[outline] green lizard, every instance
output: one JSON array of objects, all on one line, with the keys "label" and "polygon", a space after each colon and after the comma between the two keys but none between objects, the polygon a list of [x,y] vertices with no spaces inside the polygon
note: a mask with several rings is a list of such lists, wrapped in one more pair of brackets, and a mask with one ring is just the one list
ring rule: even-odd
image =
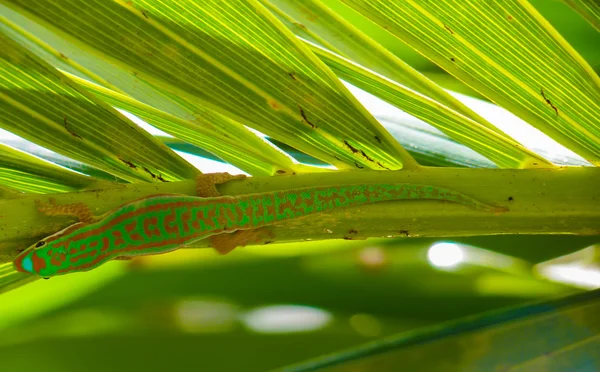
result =
[{"label": "green lizard", "polygon": [[315,187],[233,196],[220,196],[214,185],[245,176],[232,176],[226,173],[200,175],[198,182],[198,197],[182,195],[151,195],[125,204],[98,217],[94,217],[86,206],[81,204],[48,207],[40,209],[50,215],[69,214],[78,216],[80,221],[39,241],[17,256],[14,262],[15,268],[19,271],[47,277],[92,269],[112,259],[165,253],[205,238],[211,239],[211,245],[223,254],[249,241],[255,241],[263,235],[264,227],[283,221],[329,210],[377,202],[414,199],[431,199],[459,203],[473,208],[494,212],[504,212],[506,208],[488,205],[461,193],[438,187],[406,183],[390,184],[365,184]]}]

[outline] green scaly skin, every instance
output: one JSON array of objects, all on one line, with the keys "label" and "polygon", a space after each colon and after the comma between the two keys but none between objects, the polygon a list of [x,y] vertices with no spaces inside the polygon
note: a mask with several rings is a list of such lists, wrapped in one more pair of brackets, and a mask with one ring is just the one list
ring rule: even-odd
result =
[{"label": "green scaly skin", "polygon": [[410,184],[368,184],[328,187],[318,187],[235,196],[225,196],[205,198],[180,195],[161,195],[151,196],[128,203],[102,216],[98,221],[91,223],[76,223],[34,244],[19,255],[13,263],[18,271],[37,274],[45,277],[90,270],[118,257],[129,257],[165,253],[174,250],[191,242],[219,234],[256,229],[283,221],[329,210],[385,201],[420,199],[430,199],[458,203],[472,208],[499,213],[507,209],[486,204],[463,194],[439,187]]}]

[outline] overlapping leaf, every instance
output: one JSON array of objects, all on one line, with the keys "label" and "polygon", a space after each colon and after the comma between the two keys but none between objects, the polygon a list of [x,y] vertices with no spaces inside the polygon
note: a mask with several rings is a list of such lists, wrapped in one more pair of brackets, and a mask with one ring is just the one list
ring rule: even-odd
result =
[{"label": "overlapping leaf", "polygon": [[37,277],[18,272],[14,268],[12,262],[8,262],[0,264],[0,294],[7,292],[13,289],[31,282],[40,279]]},{"label": "overlapping leaf", "polygon": [[129,97],[102,87],[79,78],[72,76],[73,80],[89,91],[97,95],[107,103],[136,115],[157,128],[176,137],[207,150],[228,162],[253,175],[271,175],[275,173],[293,173],[291,160],[272,148],[260,154],[243,146],[238,146],[238,138],[234,137],[235,133],[220,133],[221,131],[206,129],[208,128],[231,127],[235,125],[229,118],[212,111],[207,110],[193,122],[184,120],[144,104]]},{"label": "overlapping leaf", "polygon": [[[209,148],[230,163],[254,175],[271,175],[275,173],[291,173],[292,164],[288,158],[264,142],[240,124],[212,110],[188,103],[173,95],[142,83],[138,80],[128,79],[113,66],[105,66],[106,62],[89,55],[83,56],[74,49],[75,46],[46,31],[41,35],[66,53],[60,52],[49,44],[33,35],[19,25],[36,27],[15,13],[3,7],[4,12],[16,22],[3,18],[5,30],[12,36],[38,56],[61,70],[75,81],[112,105],[135,113],[144,118],[161,116],[176,117],[164,127],[150,118],[150,123],[170,133],[176,132],[193,139],[193,143]],[[130,98],[126,92],[131,94],[153,105],[146,104]],[[64,54],[74,54],[77,59],[83,61],[86,67]],[[90,79],[99,83],[102,87],[90,82]],[[230,140],[226,138],[235,138],[235,144]],[[150,111],[145,116],[146,108]]]},{"label": "overlapping leaf", "polygon": [[596,0],[562,0],[567,4],[576,11],[583,17],[593,26],[600,32],[600,3]]},{"label": "overlapping leaf", "polygon": [[24,138],[69,157],[97,167],[127,180],[150,180],[158,178],[169,180],[192,178],[198,171],[191,165],[113,109],[77,87],[72,81],[49,65],[41,60],[4,34],[0,34],[0,90],[0,126]]},{"label": "overlapping leaf", "polygon": [[527,1],[508,0],[500,2],[451,0],[422,2],[409,0],[397,2],[381,0],[341,0],[346,4],[363,14],[487,97],[520,117],[594,164],[600,164],[600,79],[592,69],[581,57]]},{"label": "overlapping leaf", "polygon": [[96,179],[78,174],[36,158],[30,155],[0,144],[0,184],[23,192],[42,193],[64,192],[73,191],[87,187],[97,183]]},{"label": "overlapping leaf", "polygon": [[552,166],[546,160],[532,152],[527,150],[516,142],[446,107],[435,101],[368,70],[350,61],[318,47],[313,47],[312,50],[343,79],[362,89],[375,95],[416,117],[431,124],[453,139],[467,146],[485,156],[499,166],[509,168],[519,168],[537,166]]},{"label": "overlapping leaf", "polygon": [[67,157],[22,139],[3,139],[3,142],[8,146],[49,162],[63,167],[69,170],[84,174],[98,180],[106,181],[116,183],[126,183],[126,181],[111,174],[76,160]]},{"label": "overlapping leaf", "polygon": [[365,34],[357,27],[346,21],[328,8],[326,3],[320,0],[260,0],[292,29],[297,30],[297,34],[322,46],[337,54],[361,65],[424,95],[475,121],[502,136],[505,134],[422,74],[400,59]]},{"label": "overlapping leaf", "polygon": [[[261,5],[252,1],[194,1],[117,1],[113,2],[72,0],[59,2],[14,0],[9,2],[10,6],[100,51],[115,64],[126,68],[140,78],[194,103],[199,103],[218,110],[271,136],[338,166],[400,169],[402,162],[412,165],[414,161],[357,102],[330,71],[321,63],[282,25]],[[375,138],[385,139],[381,145]]]},{"label": "overlapping leaf", "polygon": [[[558,371],[595,370],[600,362],[598,351],[600,347],[600,317],[596,316],[600,308],[600,289],[591,292],[578,294],[563,299],[553,300],[475,316],[386,338],[346,351],[329,355],[313,360],[276,370],[282,372],[326,371],[331,372],[355,370],[360,371],[394,370],[400,364],[407,370],[444,371],[490,371],[499,370],[522,371]],[[518,343],[526,335],[527,344]]]}]

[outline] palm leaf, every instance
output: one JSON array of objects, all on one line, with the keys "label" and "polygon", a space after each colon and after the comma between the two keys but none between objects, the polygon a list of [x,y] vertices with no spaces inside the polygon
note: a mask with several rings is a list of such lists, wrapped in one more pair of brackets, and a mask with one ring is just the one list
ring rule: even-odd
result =
[{"label": "palm leaf", "polygon": [[[14,313],[23,298],[41,305],[21,317],[0,344],[4,367],[32,365],[17,353],[36,347],[35,337],[54,337],[56,349],[72,349],[83,341],[61,339],[60,331],[70,332],[70,305],[58,293],[76,288],[80,309],[86,314],[124,307],[126,316],[108,315],[77,323],[75,332],[140,331],[148,323],[175,333],[183,316],[178,297],[220,296],[243,307],[275,303],[304,303],[334,311],[338,320],[372,311],[386,318],[387,337],[402,314],[414,317],[436,314],[438,321],[575,290],[540,278],[545,267],[578,259],[594,269],[600,212],[596,185],[600,183],[600,78],[584,60],[532,4],[524,0],[493,1],[265,0],[88,0],[8,0],[0,4],[1,127],[17,135],[0,145],[0,293],[19,288],[7,295]],[[88,273],[67,276],[21,288],[38,277],[15,272],[11,260],[25,247],[74,223],[74,218],[48,216],[36,210],[36,202],[84,203],[99,215],[134,199],[160,193],[196,195],[194,177],[203,169],[202,158],[229,164],[255,177],[218,186],[220,193],[231,196],[315,186],[382,182],[439,185],[510,210],[500,216],[455,204],[430,201],[393,202],[329,212],[272,227],[276,242],[329,241],[238,250],[226,258],[212,257],[209,251],[179,250],[176,254],[134,261],[133,265],[113,263]],[[477,316],[380,339],[376,342],[292,366],[284,370],[386,369],[390,367],[485,370],[503,366],[523,370],[540,370],[548,366],[565,369],[598,362],[590,356],[597,347],[597,292]],[[473,261],[454,271],[423,267],[430,250],[443,237],[475,254]],[[308,351],[301,358],[335,350],[314,342],[324,336],[345,340],[335,348],[349,347],[350,327],[338,321],[324,333],[304,334],[307,347],[288,348],[278,341],[268,350]],[[526,121],[513,125],[524,129],[529,123],[565,147],[535,144],[499,118],[506,110]],[[594,1],[564,1],[597,28],[598,13]],[[264,362],[248,351],[258,371],[295,362],[276,351]],[[207,366],[239,365],[252,369],[241,357],[224,361],[219,352],[201,357]],[[95,279],[113,276],[135,267],[115,285],[98,288]],[[501,107],[454,94],[448,88],[488,99]],[[441,297],[459,302],[448,314],[439,306]],[[113,336],[104,354],[113,355],[120,345]],[[526,348],[519,341],[521,332],[549,337],[528,338]],[[134,343],[147,355],[150,336]],[[134,348],[127,348],[127,359],[139,367]],[[211,242],[202,239],[185,248],[206,248]],[[68,321],[52,323],[52,307]],[[61,365],[49,363],[47,369],[75,366],[71,358]],[[131,311],[136,302],[145,304],[139,314]],[[147,311],[151,303],[160,303],[158,311]],[[372,237],[419,238],[362,240]],[[180,346],[192,345],[186,333]],[[211,346],[220,335],[209,334]]]},{"label": "palm leaf", "polygon": [[[76,87],[72,81],[49,65],[36,57],[4,34],[0,34],[1,42],[3,46],[0,57],[2,57],[2,102],[0,107],[2,127],[31,141],[75,159],[88,163],[122,178],[130,180],[150,180],[161,175],[166,180],[186,179],[191,177],[197,172],[193,167],[143,131],[115,110]],[[106,132],[114,133],[115,137],[106,136]],[[40,100],[44,96],[48,98]]]},{"label": "palm leaf", "polygon": [[[377,341],[348,351],[327,356],[301,364],[280,369],[292,372],[308,371],[385,370],[393,369],[399,365],[408,370],[422,370],[427,371],[494,370],[498,369],[520,371],[585,369],[600,365],[600,360],[596,351],[600,345],[600,320],[595,315],[600,309],[600,290],[555,300],[540,302],[526,306],[479,315],[453,322],[446,323]],[[523,335],[536,335],[535,339],[530,340],[526,347],[516,342]]]},{"label": "palm leaf", "polygon": [[576,11],[583,17],[600,32],[600,5],[597,1],[591,0],[562,0],[567,4]]},{"label": "palm leaf", "polygon": [[[503,2],[455,1],[427,2],[422,4],[413,1],[393,2],[374,0],[345,0],[343,1],[413,47],[440,66],[496,103],[504,107],[594,164],[600,164],[600,128],[597,119],[600,115],[600,79],[588,64],[528,2],[512,0]],[[460,13],[460,18],[449,12],[448,8]]]}]

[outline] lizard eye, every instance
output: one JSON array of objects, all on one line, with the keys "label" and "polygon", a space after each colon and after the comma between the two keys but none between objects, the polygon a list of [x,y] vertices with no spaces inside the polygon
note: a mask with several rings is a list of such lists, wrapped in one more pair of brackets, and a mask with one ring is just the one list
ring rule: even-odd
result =
[{"label": "lizard eye", "polygon": [[40,248],[44,246],[45,244],[46,246],[46,242],[44,241],[40,241],[35,244],[35,248]]}]

